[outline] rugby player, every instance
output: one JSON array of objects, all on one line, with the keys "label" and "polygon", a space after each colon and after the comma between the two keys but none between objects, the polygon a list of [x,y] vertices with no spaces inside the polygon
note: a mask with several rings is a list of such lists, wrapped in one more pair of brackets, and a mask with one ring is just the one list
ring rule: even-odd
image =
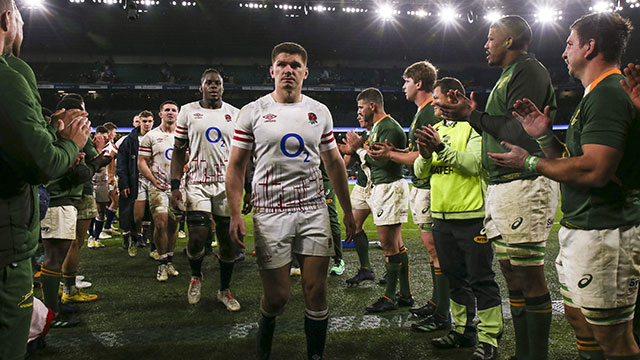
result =
[{"label": "rugby player", "polygon": [[139,171],[149,182],[148,194],[149,198],[149,205],[154,225],[153,240],[157,248],[158,258],[158,267],[156,277],[159,282],[167,281],[169,275],[174,276],[180,275],[172,263],[177,236],[177,225],[178,221],[176,215],[169,206],[170,194],[169,188],[171,159],[173,150],[174,136],[178,111],[178,105],[173,101],[169,100],[161,103],[159,115],[161,119],[160,125],[146,134],[141,141],[139,148],[138,165]]},{"label": "rugby player", "polygon": [[486,195],[485,224],[486,235],[492,242],[508,288],[516,341],[516,359],[547,359],[551,315],[551,299],[544,275],[544,258],[546,241],[550,233],[558,203],[559,187],[557,183],[529,170],[516,170],[504,167],[490,160],[487,152],[507,152],[500,144],[501,140],[522,146],[534,155],[545,156],[537,142],[528,135],[512,114],[515,102],[525,97],[531,99],[540,109],[549,106],[551,118],[555,115],[556,104],[555,95],[548,70],[527,51],[532,35],[530,25],[520,16],[505,16],[491,24],[485,48],[489,65],[502,68],[501,75],[489,96],[484,112],[476,110],[476,103],[459,92],[450,93],[456,100],[441,106],[445,118],[457,121],[469,121],[471,126],[483,137],[483,167],[487,174],[489,184]]},{"label": "rugby player", "polygon": [[544,107],[542,113],[534,102],[526,98],[516,102],[514,115],[520,120],[527,133],[538,141],[547,158],[530,155],[527,150],[507,142],[502,143],[510,152],[502,154],[490,152],[490,157],[499,165],[536,172],[561,183],[562,207],[563,216],[559,233],[560,251],[556,263],[565,302],[565,316],[575,330],[579,353],[582,358],[599,359],[640,359],[640,351],[632,334],[632,323],[639,282],[640,255],[637,245],[640,228],[640,207],[638,199],[639,158],[640,146],[637,141],[640,134],[639,112],[630,98],[629,93],[637,100],[638,82],[631,81],[633,89],[627,85],[619,68],[632,28],[630,21],[616,13],[597,13],[584,16],[574,22],[562,57],[567,64],[570,76],[580,80],[585,89],[584,94],[570,120],[564,145],[553,135],[549,107]]},{"label": "rugby player", "polygon": [[[205,243],[210,244],[214,224],[219,245],[220,285],[216,298],[230,311],[238,311],[241,307],[231,292],[230,286],[236,255],[237,246],[229,238],[229,210],[225,188],[225,176],[229,155],[229,148],[239,110],[222,100],[224,89],[222,76],[217,70],[209,68],[203,71],[200,81],[201,100],[183,105],[178,116],[173,155],[171,162],[171,200],[174,208],[184,210],[184,201],[180,186],[185,164],[189,162],[186,187],[186,200],[187,222],[190,234],[187,247],[187,254],[191,270],[191,277],[187,293],[188,303],[197,304],[201,298],[202,274],[202,264],[205,254]],[[189,160],[185,155],[189,147]]]},{"label": "rugby player", "polygon": [[290,268],[293,256],[297,257],[302,270],[302,286],[305,303],[305,332],[307,343],[307,355],[309,359],[322,359],[328,323],[327,288],[327,273],[330,256],[334,255],[333,241],[319,167],[322,162],[344,211],[344,222],[347,240],[351,240],[355,227],[350,202],[344,163],[336,147],[331,114],[326,106],[302,94],[302,85],[308,74],[306,50],[297,43],[286,42],[276,45],[272,51],[270,73],[275,82],[275,91],[245,106],[238,116],[226,180],[226,185],[231,215],[230,235],[235,242],[242,244],[245,227],[241,212],[243,183],[247,167],[253,155],[255,163],[252,196],[254,239],[258,265],[264,293],[260,305],[262,316],[259,322],[258,339],[258,358],[267,360],[270,356],[276,317],[283,312],[290,293]]},{"label": "rugby player", "polygon": [[410,196],[410,206],[414,223],[419,227],[421,239],[431,258],[430,266],[433,283],[433,289],[432,298],[421,307],[409,310],[414,314],[420,316],[430,316],[437,313],[437,317],[423,320],[425,326],[416,327],[414,328],[430,331],[436,330],[439,323],[444,324],[443,320],[439,322],[433,319],[448,320],[449,308],[449,292],[447,280],[441,271],[431,230],[430,187],[429,177],[418,179],[413,172],[413,164],[419,153],[416,143],[415,130],[427,125],[434,125],[442,120],[434,115],[433,96],[433,91],[437,76],[437,68],[427,61],[421,61],[411,65],[405,69],[403,76],[404,82],[403,89],[407,100],[415,103],[418,108],[411,125],[408,135],[408,147],[404,149],[396,149],[386,143],[370,151],[372,158],[376,160],[389,160],[409,167],[412,175],[412,186]]},{"label": "rugby player", "polygon": [[[386,257],[386,288],[384,296],[380,297],[374,304],[366,307],[367,312],[382,312],[397,309],[398,305],[407,306],[412,306],[414,302],[412,297],[409,279],[409,260],[407,250],[403,245],[402,236],[402,223],[407,222],[408,218],[409,187],[402,174],[402,166],[388,159],[382,160],[375,160],[370,156],[371,152],[388,144],[395,148],[404,149],[407,144],[406,136],[400,125],[389,115],[385,113],[382,93],[378,89],[369,88],[362,91],[357,97],[358,115],[374,123],[369,138],[371,144],[368,155],[363,147],[362,138],[353,132],[347,133],[347,141],[349,145],[359,156],[364,157],[365,165],[371,169],[368,186],[369,190],[366,198],[373,215],[379,238]],[[400,292],[396,293],[398,279],[400,283]]]}]

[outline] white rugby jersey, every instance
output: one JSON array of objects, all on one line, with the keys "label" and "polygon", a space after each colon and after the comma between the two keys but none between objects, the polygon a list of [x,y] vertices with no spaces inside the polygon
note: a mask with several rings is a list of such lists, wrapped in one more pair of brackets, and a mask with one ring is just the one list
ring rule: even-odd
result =
[{"label": "white rugby jersey", "polygon": [[196,101],[182,106],[179,112],[175,137],[188,140],[190,153],[189,166],[187,177],[189,184],[224,183],[226,170],[230,151],[229,147],[231,142],[239,109],[223,101],[221,109],[205,109]]},{"label": "white rugby jersey", "polygon": [[[97,186],[100,185],[104,185],[108,183],[108,174],[107,167],[110,165],[106,165],[95,172],[92,178],[92,183]],[[109,141],[105,146],[101,154],[101,155],[108,156],[116,152],[114,145]]]},{"label": "white rugby jersey", "polygon": [[251,202],[255,212],[267,212],[302,211],[327,207],[323,191],[323,181],[320,166],[320,153],[333,149],[336,145],[332,130],[333,126],[331,114],[325,105],[304,95],[301,102],[289,104],[277,103],[270,94],[245,106],[239,114],[232,145],[248,150],[252,150],[256,165],[252,186],[253,190]]},{"label": "white rugby jersey", "polygon": [[154,177],[162,185],[169,187],[170,181],[170,174],[171,158],[173,153],[174,137],[175,133],[164,132],[159,126],[146,134],[140,142],[138,156],[147,156],[151,157],[151,164],[150,168]]}]

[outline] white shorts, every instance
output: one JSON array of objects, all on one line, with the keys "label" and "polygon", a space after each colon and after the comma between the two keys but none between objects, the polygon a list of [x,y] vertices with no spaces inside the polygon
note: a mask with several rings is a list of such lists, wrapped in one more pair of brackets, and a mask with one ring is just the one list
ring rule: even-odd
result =
[{"label": "white shorts", "polygon": [[165,213],[169,213],[169,200],[171,195],[169,190],[165,191],[159,190],[151,186],[148,192],[149,207],[152,214]]},{"label": "white shorts", "polygon": [[260,270],[276,269],[291,263],[294,254],[331,257],[335,255],[329,217],[327,209],[323,207],[318,209],[305,211],[293,212],[263,213],[253,213],[254,240],[258,266]]},{"label": "white shorts", "polygon": [[414,224],[418,225],[425,224],[432,224],[432,219],[430,205],[430,189],[422,189],[412,186],[410,194],[410,207]]},{"label": "white shorts", "polygon": [[[595,230],[579,230],[562,227],[558,234],[561,251],[556,262],[556,266],[559,279],[563,288],[563,294],[565,301],[581,308],[586,320],[590,323],[600,325],[609,325],[624,322],[633,318],[633,308],[635,304],[640,280],[640,224],[632,227],[621,229]],[[597,311],[602,309],[610,311]]]},{"label": "white shorts", "polygon": [[40,222],[41,232],[42,239],[57,239],[74,240],[76,237],[76,232],[77,210],[73,205],[66,205],[64,206],[59,206],[51,207],[48,209],[44,219]]},{"label": "white shorts", "polygon": [[208,212],[218,216],[230,216],[226,195],[225,182],[221,182],[219,183],[214,183],[191,185],[187,185],[185,190],[186,194],[186,209],[189,211],[199,211]]},{"label": "white shorts", "polygon": [[351,191],[350,198],[352,209],[359,210],[370,210],[369,206],[366,200],[367,198],[365,188],[361,186],[356,184]]},{"label": "white shorts", "polygon": [[94,184],[94,189],[95,201],[98,202],[103,203],[110,202],[111,200],[109,196],[109,185],[106,183],[100,183],[95,185]]},{"label": "white shorts", "polygon": [[136,201],[145,201],[149,198],[147,193],[149,184],[145,181],[139,181],[138,184],[138,192],[137,196]]},{"label": "white shorts", "polygon": [[381,184],[373,185],[371,191],[370,196],[367,200],[373,215],[373,219],[376,226],[391,225],[402,223],[407,223],[408,217],[409,187],[405,179],[400,179],[394,182],[386,184]]},{"label": "white shorts", "polygon": [[515,180],[507,183],[489,185],[487,191],[484,225],[487,237],[491,239],[501,236],[504,243],[508,244],[539,243],[547,239],[551,230],[558,205],[559,193],[559,183],[539,175],[536,179]]}]

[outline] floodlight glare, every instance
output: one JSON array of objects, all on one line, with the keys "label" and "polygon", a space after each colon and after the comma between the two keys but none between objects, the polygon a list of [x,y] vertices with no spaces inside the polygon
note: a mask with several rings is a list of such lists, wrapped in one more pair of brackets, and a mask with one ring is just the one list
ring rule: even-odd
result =
[{"label": "floodlight glare", "polygon": [[593,6],[589,8],[592,11],[600,13],[603,12],[607,12],[612,10],[612,5],[610,2],[604,1],[597,1]]},{"label": "floodlight glare", "polygon": [[485,15],[485,18],[487,21],[492,23],[498,20],[503,17],[502,13],[501,13],[497,11],[492,11]]},{"label": "floodlight glare", "polygon": [[44,0],[25,0],[25,4],[27,8],[32,9],[43,9],[44,7]]},{"label": "floodlight glare", "polygon": [[389,20],[393,18],[395,11],[393,7],[387,4],[383,5],[381,5],[378,9],[378,13],[380,17],[384,20]]},{"label": "floodlight glare", "polygon": [[545,23],[547,22],[551,22],[557,19],[557,13],[558,13],[555,9],[551,8],[539,8],[535,16],[536,16],[536,21],[539,22]]},{"label": "floodlight glare", "polygon": [[459,15],[456,12],[455,8],[451,6],[446,6],[442,8],[441,7],[439,14],[441,21],[446,22],[454,22]]}]

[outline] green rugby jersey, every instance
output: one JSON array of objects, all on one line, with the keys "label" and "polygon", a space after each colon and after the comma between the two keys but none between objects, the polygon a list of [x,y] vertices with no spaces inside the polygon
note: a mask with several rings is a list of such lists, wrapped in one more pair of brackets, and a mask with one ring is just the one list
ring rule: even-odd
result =
[{"label": "green rugby jersey", "polygon": [[589,229],[611,229],[631,225],[640,224],[640,203],[633,182],[637,182],[640,175],[640,161],[638,157],[640,153],[640,130],[638,112],[619,82],[624,78],[617,69],[605,74],[588,86],[584,96],[572,116],[566,138],[566,145],[563,157],[574,157],[583,155],[582,146],[586,144],[597,144],[612,147],[625,153],[615,173],[616,177],[603,187],[586,187],[569,184],[561,184],[563,218],[560,223],[568,228]]},{"label": "green rugby jersey", "polygon": [[[407,144],[406,136],[400,124],[389,115],[386,115],[375,123],[369,135],[369,141],[370,145],[376,142],[384,143],[386,140],[398,149],[402,149],[406,148]],[[402,165],[389,160],[375,161],[366,154],[365,160],[371,169],[371,180],[374,185],[394,182],[402,178]]]},{"label": "green rugby jersey", "polygon": [[[361,161],[358,155],[354,153],[352,156],[356,158],[354,166],[356,167],[356,183],[358,186],[365,187],[367,186],[368,179],[366,173],[362,170],[361,165]],[[366,130],[359,134],[362,138],[365,145],[369,145],[369,132]]]},{"label": "green rugby jersey", "polygon": [[[424,104],[422,104],[415,115],[408,134],[408,151],[413,152],[418,151],[415,135],[415,131],[423,126],[434,125],[442,120],[434,114],[433,99],[431,96]],[[413,166],[409,166],[413,187],[424,189],[430,189],[430,178],[428,177],[420,179],[414,174]]]},{"label": "green rugby jersey", "polygon": [[483,167],[487,174],[489,184],[503,183],[518,179],[536,178],[537,174],[524,170],[517,170],[499,166],[488,157],[487,152],[504,153],[508,151],[499,144],[502,140],[525,148],[529,153],[537,156],[544,157],[543,153],[536,141],[527,134],[518,120],[513,117],[514,105],[516,101],[528,97],[539,109],[543,109],[547,106],[551,106],[551,116],[553,120],[557,108],[555,94],[548,71],[532,54],[526,53],[516,58],[512,63],[505,67],[488,98],[484,113],[477,111],[473,112],[469,121],[476,131],[482,134],[483,145],[482,156]]}]

